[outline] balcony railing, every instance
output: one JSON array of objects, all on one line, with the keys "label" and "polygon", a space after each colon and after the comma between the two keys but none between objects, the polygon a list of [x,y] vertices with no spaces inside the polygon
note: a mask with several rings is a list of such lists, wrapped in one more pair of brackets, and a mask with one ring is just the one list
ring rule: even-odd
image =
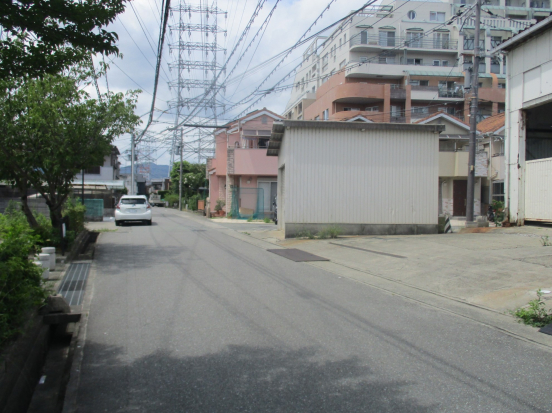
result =
[{"label": "balcony railing", "polygon": [[[356,61],[357,60],[351,60],[348,65],[354,65],[359,63],[374,64],[388,64],[397,65],[412,66],[435,67],[442,67],[449,68],[458,67],[458,65],[456,64],[448,66],[436,66],[431,63],[406,63],[401,59],[394,59],[389,57],[381,58],[377,56],[372,59]],[[432,59],[427,59],[430,60]]]},{"label": "balcony railing", "polygon": [[268,147],[268,139],[265,143],[265,141],[261,141],[260,143],[255,141],[242,141],[241,143],[237,142],[234,146],[230,146],[230,148],[241,149],[267,149]]},{"label": "balcony railing", "polygon": [[[464,50],[474,50],[475,43],[475,39],[465,38],[463,42]],[[479,44],[481,45],[479,47],[481,51],[485,49],[485,44],[484,40],[480,40]]]},{"label": "balcony railing", "polygon": [[362,45],[381,47],[394,47],[424,49],[453,50],[456,50],[458,46],[458,41],[454,41],[440,38],[429,39],[424,37],[414,38],[409,38],[401,36],[393,37],[385,37],[376,35],[354,36],[350,41],[350,47]]},{"label": "balcony railing", "polygon": [[464,98],[464,91],[463,87],[457,87],[453,89],[445,88],[439,88],[438,92],[438,96],[442,98]]}]

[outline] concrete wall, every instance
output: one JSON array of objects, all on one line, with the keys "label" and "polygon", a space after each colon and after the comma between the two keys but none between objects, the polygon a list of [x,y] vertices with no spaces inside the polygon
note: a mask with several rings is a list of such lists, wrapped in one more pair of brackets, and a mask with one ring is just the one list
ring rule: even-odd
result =
[{"label": "concrete wall", "polygon": [[280,191],[284,198],[285,210],[283,218],[287,236],[306,224],[322,226],[337,224],[350,233],[370,233],[370,225],[376,233],[418,233],[437,230],[438,204],[438,133],[380,128],[374,130],[323,128],[291,128],[285,131],[279,162],[281,168],[285,163],[285,191]]}]

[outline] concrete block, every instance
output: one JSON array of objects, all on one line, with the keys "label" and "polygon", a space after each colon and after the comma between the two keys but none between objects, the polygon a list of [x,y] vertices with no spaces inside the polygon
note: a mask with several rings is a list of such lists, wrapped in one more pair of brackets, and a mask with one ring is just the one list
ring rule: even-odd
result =
[{"label": "concrete block", "polygon": [[41,311],[42,314],[57,313],[70,313],[71,311],[70,307],[64,297],[58,294],[59,295],[52,295],[47,297],[45,305]]}]

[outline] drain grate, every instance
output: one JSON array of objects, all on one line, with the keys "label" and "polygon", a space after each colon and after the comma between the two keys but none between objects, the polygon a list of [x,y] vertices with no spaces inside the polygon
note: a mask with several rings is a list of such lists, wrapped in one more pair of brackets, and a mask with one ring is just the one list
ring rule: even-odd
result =
[{"label": "drain grate", "polygon": [[68,304],[73,306],[82,304],[87,278],[89,273],[90,265],[89,263],[75,263],[70,265],[65,276],[63,281],[58,289],[58,293],[62,295],[66,300]]}]

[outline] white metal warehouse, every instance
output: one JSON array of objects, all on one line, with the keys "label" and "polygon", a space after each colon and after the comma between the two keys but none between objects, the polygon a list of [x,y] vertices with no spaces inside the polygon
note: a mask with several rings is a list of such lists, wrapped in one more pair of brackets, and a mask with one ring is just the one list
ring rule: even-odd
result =
[{"label": "white metal warehouse", "polygon": [[284,230],[286,238],[306,230],[314,233],[331,226],[338,226],[343,234],[417,234],[438,233],[438,179],[439,157],[438,149],[439,133],[444,129],[444,125],[303,121],[284,120],[274,123],[267,154],[278,157],[278,227]]},{"label": "white metal warehouse", "polygon": [[492,53],[501,52],[506,56],[508,64],[505,129],[506,138],[505,153],[506,163],[505,190],[509,223],[523,225],[525,221],[541,221],[552,222],[552,45],[552,16],[523,31],[497,47]]}]

